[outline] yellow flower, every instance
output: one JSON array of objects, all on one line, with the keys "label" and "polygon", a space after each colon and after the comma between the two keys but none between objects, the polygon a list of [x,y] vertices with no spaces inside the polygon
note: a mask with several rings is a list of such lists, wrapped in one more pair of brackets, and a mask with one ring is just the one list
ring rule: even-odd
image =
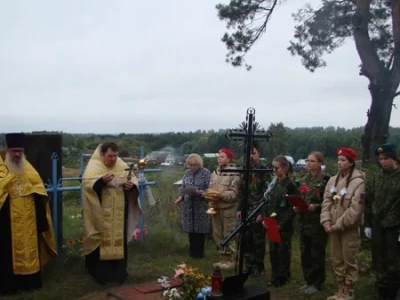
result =
[{"label": "yellow flower", "polygon": [[270,216],[271,218],[272,216],[272,218],[277,216],[277,215],[274,211]]},{"label": "yellow flower", "polygon": [[337,195],[336,194],[333,198],[333,200],[337,201],[341,199],[341,196]]}]

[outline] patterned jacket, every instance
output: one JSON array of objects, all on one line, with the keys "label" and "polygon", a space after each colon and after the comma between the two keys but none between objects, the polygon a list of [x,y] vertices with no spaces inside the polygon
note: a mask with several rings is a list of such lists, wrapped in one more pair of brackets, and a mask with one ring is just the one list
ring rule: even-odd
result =
[{"label": "patterned jacket", "polygon": [[[183,230],[188,233],[209,233],[210,229],[210,216],[206,212],[208,208],[208,204],[203,197],[196,196],[192,195],[183,195],[181,189],[179,195],[184,196],[182,216],[182,220]],[[201,192],[207,190],[210,182],[210,178],[211,174],[209,170],[205,168],[201,168],[195,172],[189,169],[185,171],[183,178],[182,184],[182,188],[193,187],[197,187]]]},{"label": "patterned jacket", "polygon": [[274,212],[276,214],[276,218],[280,227],[280,232],[293,232],[293,222],[295,215],[293,208],[289,201],[284,198],[285,195],[300,195],[295,182],[291,178],[287,177],[281,182],[278,181],[272,189],[268,196],[268,204],[264,207],[262,215],[265,217],[271,217]]},{"label": "patterned jacket", "polygon": [[376,174],[369,178],[367,183],[366,202],[365,222],[367,227],[370,227],[378,221],[382,227],[387,228],[400,226],[400,167],[395,170],[393,171],[385,171],[381,170]]},{"label": "patterned jacket", "polygon": [[[248,210],[247,215],[249,215],[252,210],[263,200],[263,196],[267,186],[267,182],[271,175],[264,173],[250,173],[249,196],[247,200],[248,206]],[[242,211],[243,207],[243,203],[245,196],[243,192],[245,184],[242,174],[242,178],[240,184],[239,191],[238,211]],[[252,168],[258,169],[262,169],[267,168],[260,164]]]},{"label": "patterned jacket", "polygon": [[315,178],[310,172],[306,172],[303,176],[299,178],[299,187],[300,193],[303,197],[307,204],[313,204],[316,208],[314,212],[307,211],[299,213],[300,230],[303,234],[310,235],[318,231],[320,224],[320,217],[323,199],[324,192],[327,182],[329,179],[325,177],[320,180],[315,180]]}]

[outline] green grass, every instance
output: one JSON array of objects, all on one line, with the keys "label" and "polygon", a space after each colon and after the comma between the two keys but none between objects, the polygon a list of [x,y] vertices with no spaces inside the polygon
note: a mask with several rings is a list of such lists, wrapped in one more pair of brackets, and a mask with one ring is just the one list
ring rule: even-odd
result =
[{"label": "green grass", "polygon": [[[127,284],[133,284],[150,281],[155,281],[161,276],[173,276],[173,270],[177,264],[184,263],[197,267],[201,271],[208,274],[212,273],[212,264],[218,260],[218,253],[210,238],[207,242],[206,249],[206,257],[202,260],[193,260],[188,257],[188,236],[181,231],[180,218],[180,208],[174,205],[174,201],[177,195],[177,188],[171,184],[182,177],[182,170],[177,170],[170,173],[166,171],[162,174],[147,176],[149,180],[158,180],[158,186],[152,188],[155,198],[160,199],[154,207],[145,206],[145,223],[149,233],[145,238],[144,246],[134,241],[129,247],[129,269],[130,277]],[[106,289],[95,283],[90,276],[85,273],[84,260],[79,253],[81,244],[68,245],[68,240],[82,238],[82,227],[81,208],[76,198],[77,194],[72,192],[65,195],[63,202],[64,216],[64,224],[63,222],[65,245],[64,250],[57,259],[44,268],[43,275],[43,289],[27,294],[20,294],[10,297],[4,297],[4,299],[25,300],[45,299],[50,300],[67,300],[78,299],[87,294],[97,291],[102,291]],[[317,295],[309,297],[300,294],[298,289],[303,283],[300,261],[300,253],[297,235],[293,241],[292,266],[292,281],[287,285],[278,289],[272,287],[271,291],[274,296],[282,296],[278,299],[324,299],[334,293],[336,288],[335,282],[329,261],[327,261],[328,273],[325,290]],[[356,299],[373,299],[373,277],[367,273],[361,276],[356,285]],[[256,280],[249,279],[248,284],[264,286],[269,279],[269,260],[267,252],[265,265],[267,271],[264,277]],[[360,266],[368,266],[370,259],[369,250],[366,246],[360,254]]]}]

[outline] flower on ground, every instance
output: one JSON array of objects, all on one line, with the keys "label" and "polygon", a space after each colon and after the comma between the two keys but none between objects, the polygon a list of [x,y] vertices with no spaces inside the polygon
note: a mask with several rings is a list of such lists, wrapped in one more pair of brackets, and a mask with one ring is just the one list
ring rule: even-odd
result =
[{"label": "flower on ground", "polygon": [[171,286],[169,282],[168,278],[169,277],[163,276],[157,280],[161,285],[161,287],[165,288],[169,288]]},{"label": "flower on ground", "polygon": [[181,298],[181,294],[179,292],[176,288],[172,288],[172,289],[165,290],[162,295],[165,299],[170,300],[180,299]]}]

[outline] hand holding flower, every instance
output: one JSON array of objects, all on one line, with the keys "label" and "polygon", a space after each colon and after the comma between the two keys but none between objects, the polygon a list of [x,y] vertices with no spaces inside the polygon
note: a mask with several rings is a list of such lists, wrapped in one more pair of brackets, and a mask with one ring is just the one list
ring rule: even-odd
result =
[{"label": "hand holding flower", "polygon": [[312,204],[311,203],[308,207],[308,209],[310,212],[314,212],[316,209],[316,205]]}]

